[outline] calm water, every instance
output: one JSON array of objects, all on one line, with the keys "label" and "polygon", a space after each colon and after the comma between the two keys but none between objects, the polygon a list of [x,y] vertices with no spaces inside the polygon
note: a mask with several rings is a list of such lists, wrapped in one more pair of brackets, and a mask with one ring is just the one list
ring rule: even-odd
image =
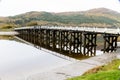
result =
[{"label": "calm water", "polygon": [[43,72],[50,69],[61,66],[68,64],[69,64],[72,62],[55,56],[51,54],[44,51],[38,49],[32,46],[30,46],[26,44],[14,41],[15,40],[0,40],[0,76],[1,80],[25,80],[26,77],[30,75],[36,74],[42,72]]},{"label": "calm water", "polygon": [[[4,40],[0,38],[0,80],[26,80],[27,77],[31,75],[38,74],[36,73],[41,73],[48,70],[58,67],[66,65],[72,63],[71,61],[55,56],[49,53],[42,50],[36,48],[32,46],[22,43],[16,41],[12,39],[12,37],[8,36],[10,37],[1,37],[5,39],[7,39],[8,38],[12,40]],[[102,53],[101,51],[97,51],[97,55],[101,54]]]}]

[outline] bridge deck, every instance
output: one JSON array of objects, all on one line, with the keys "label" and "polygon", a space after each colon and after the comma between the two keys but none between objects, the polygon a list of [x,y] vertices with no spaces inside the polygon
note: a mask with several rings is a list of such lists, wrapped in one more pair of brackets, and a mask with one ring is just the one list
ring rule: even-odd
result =
[{"label": "bridge deck", "polygon": [[120,35],[120,28],[119,27],[117,28],[105,28],[91,27],[69,27],[63,26],[65,27],[61,26],[39,26],[35,27],[31,26],[33,27],[27,27],[15,28],[15,30],[22,29],[33,29],[31,28],[40,29],[44,29],[57,30],[64,30],[75,31],[88,32],[93,32],[95,33],[106,34],[104,33],[109,34],[115,34]]},{"label": "bridge deck", "polygon": [[36,45],[53,51],[59,52],[59,53],[67,55],[67,56],[79,58],[79,56],[95,56],[96,54],[96,50],[97,42],[96,44],[97,38],[97,34],[104,34],[102,38],[104,39],[104,46],[102,50],[103,50],[105,54],[105,52],[115,52],[117,47],[117,40],[119,35],[120,37],[120,29],[118,28],[106,28],[88,27],[72,27],[50,26],[52,27],[46,26],[33,26],[29,27],[25,27],[17,28],[14,30],[16,31],[20,34],[18,35],[17,36]]}]

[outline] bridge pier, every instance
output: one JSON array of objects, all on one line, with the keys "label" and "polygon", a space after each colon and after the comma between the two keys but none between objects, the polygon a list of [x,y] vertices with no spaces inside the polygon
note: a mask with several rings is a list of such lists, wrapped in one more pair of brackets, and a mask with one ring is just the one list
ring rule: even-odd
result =
[{"label": "bridge pier", "polygon": [[46,36],[46,30],[42,29],[41,30],[41,36],[40,34],[41,38],[41,46],[45,48],[46,46],[46,39],[47,41]]},{"label": "bridge pier", "polygon": [[49,49],[50,47],[50,37],[49,36],[50,30],[46,30],[46,34],[45,32],[46,38],[46,43],[45,47]]},{"label": "bridge pier", "polygon": [[71,35],[70,38],[71,36],[70,43],[70,53],[73,53],[79,55],[77,54],[82,54],[82,32],[76,32],[78,31],[74,32],[76,31],[71,31]]},{"label": "bridge pier", "polygon": [[84,51],[83,52],[85,56],[95,56],[96,54],[96,48],[97,44],[96,46],[96,40],[97,34],[95,33],[84,33],[84,44],[83,42]]},{"label": "bridge pier", "polygon": [[70,33],[69,31],[62,31],[61,34],[61,52],[65,53],[65,54],[69,53],[70,46],[69,44],[70,38],[69,40],[70,36],[69,37]]},{"label": "bridge pier", "polygon": [[[34,43],[34,30],[33,29],[29,30],[32,31],[30,33],[31,37],[30,40],[31,38],[31,43]],[[24,35],[24,34],[23,33],[23,35]]]},{"label": "bridge pier", "polygon": [[55,43],[54,44],[54,48],[57,52],[60,51],[61,38],[61,36],[60,38],[61,34],[59,30],[55,30],[54,33],[54,37],[53,38]]},{"label": "bridge pier", "polygon": [[103,36],[104,40],[104,50],[103,48],[104,53],[107,52],[111,52],[116,51],[117,45],[117,43],[118,35],[109,34],[106,34]]},{"label": "bridge pier", "polygon": [[54,34],[53,30],[50,30],[49,33],[49,48],[52,49],[53,49],[54,42],[53,38],[55,37],[53,36]]},{"label": "bridge pier", "polygon": [[41,29],[42,28],[38,27],[37,36],[38,41],[37,39],[37,45],[41,47]]},{"label": "bridge pier", "polygon": [[38,41],[38,38],[37,33],[38,35],[38,28],[37,30],[34,26],[33,33],[33,39],[34,37],[33,43],[34,45],[38,45],[37,41],[38,43],[37,39]]}]

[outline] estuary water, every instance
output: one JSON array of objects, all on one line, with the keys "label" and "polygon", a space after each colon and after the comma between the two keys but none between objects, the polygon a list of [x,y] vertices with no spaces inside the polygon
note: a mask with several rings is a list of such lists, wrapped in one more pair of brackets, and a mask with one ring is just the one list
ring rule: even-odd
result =
[{"label": "estuary water", "polygon": [[51,54],[41,50],[29,45],[23,43],[17,42],[13,40],[0,40],[0,80],[27,80],[26,78],[31,75],[32,75],[46,71],[54,68],[66,65],[72,63],[71,61],[63,59],[59,57],[55,56]]},{"label": "estuary water", "polygon": [[[0,80],[27,80],[27,77],[40,73],[42,73],[46,71],[52,70],[52,69],[67,65],[73,63],[73,61],[67,59],[61,58],[43,50],[38,49],[33,46],[23,43],[19,42],[15,40],[10,37],[8,38],[13,40],[7,40],[5,36],[4,39],[1,39],[0,37]],[[97,49],[96,55],[98,55],[102,54],[102,52],[98,50]]]}]

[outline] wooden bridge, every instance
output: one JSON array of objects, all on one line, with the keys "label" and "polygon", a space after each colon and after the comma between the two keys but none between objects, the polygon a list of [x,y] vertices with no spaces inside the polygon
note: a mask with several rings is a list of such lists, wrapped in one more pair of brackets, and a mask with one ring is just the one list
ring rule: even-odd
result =
[{"label": "wooden bridge", "polygon": [[19,34],[20,35],[16,35],[19,37],[38,46],[51,50],[64,54],[70,56],[82,56],[80,55],[89,56],[95,56],[96,54],[96,49],[97,43],[96,45],[97,38],[97,34],[102,34],[104,40],[104,44],[103,49],[104,53],[107,52],[112,52],[116,51],[117,47],[117,40],[120,34],[120,29],[118,28],[105,28],[87,27],[71,27],[53,26],[30,26],[32,27],[27,27],[15,28],[15,32],[16,30]]}]

